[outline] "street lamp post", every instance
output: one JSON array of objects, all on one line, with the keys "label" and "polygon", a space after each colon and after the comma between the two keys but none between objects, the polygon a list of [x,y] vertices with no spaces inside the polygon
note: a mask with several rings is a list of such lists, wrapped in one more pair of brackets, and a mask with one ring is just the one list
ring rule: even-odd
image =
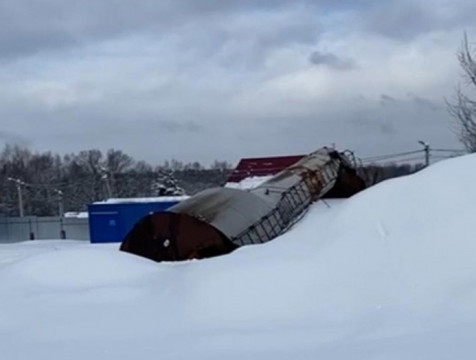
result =
[{"label": "street lamp post", "polygon": [[104,180],[106,188],[106,191],[109,198],[112,198],[112,192],[110,184],[109,175],[106,173],[105,172],[102,176],[103,181]]},{"label": "street lamp post", "polygon": [[101,165],[98,165],[98,168],[101,174],[101,179],[104,181],[108,198],[112,198],[112,190],[110,182],[110,171],[105,167]]},{"label": "street lamp post", "polygon": [[427,142],[420,140],[417,142],[422,145],[424,147],[425,157],[425,167],[428,167],[430,164],[430,146]]},{"label": "street lamp post", "polygon": [[58,210],[59,214],[60,230],[60,238],[62,239],[66,239],[66,233],[64,227],[63,221],[64,213],[64,194],[61,190],[53,188],[52,190],[58,195]]},{"label": "street lamp post", "polygon": [[22,191],[22,186],[27,185],[22,181],[21,180],[14,178],[8,177],[7,180],[10,181],[14,182],[16,185],[17,190],[18,194],[18,198],[19,214],[20,217],[24,217],[24,209]]},{"label": "street lamp post", "polygon": [[58,207],[59,217],[63,217],[64,215],[64,195],[62,191],[57,189],[53,189],[53,190],[58,196]]}]

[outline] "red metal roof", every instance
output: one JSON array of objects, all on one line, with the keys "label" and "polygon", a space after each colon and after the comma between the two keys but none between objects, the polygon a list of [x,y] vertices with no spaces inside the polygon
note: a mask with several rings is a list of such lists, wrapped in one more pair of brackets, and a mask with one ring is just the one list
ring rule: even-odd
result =
[{"label": "red metal roof", "polygon": [[306,155],[295,155],[291,156],[264,157],[260,158],[242,158],[235,169],[229,177],[227,182],[239,182],[244,179],[249,177],[260,176],[273,175],[290,166],[303,158]]}]

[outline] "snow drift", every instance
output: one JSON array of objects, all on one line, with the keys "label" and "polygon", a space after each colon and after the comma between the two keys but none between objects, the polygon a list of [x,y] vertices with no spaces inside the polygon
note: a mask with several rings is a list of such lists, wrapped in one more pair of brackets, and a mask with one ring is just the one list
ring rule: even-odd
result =
[{"label": "snow drift", "polygon": [[133,358],[276,359],[473,359],[476,348],[476,246],[473,224],[476,207],[476,156],[471,155],[439,163],[417,174],[384,182],[345,201],[316,204],[297,226],[276,240],[259,246],[244,247],[229,255],[202,261],[157,264],[145,259],[122,253],[110,245],[94,245],[71,242],[36,242],[0,246],[0,351],[3,359],[129,359]]}]

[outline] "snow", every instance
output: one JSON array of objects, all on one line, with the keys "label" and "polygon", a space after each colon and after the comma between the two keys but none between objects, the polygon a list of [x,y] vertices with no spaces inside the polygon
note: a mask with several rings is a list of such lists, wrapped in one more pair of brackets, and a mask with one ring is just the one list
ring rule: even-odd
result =
[{"label": "snow", "polygon": [[266,181],[272,178],[275,175],[267,175],[265,176],[253,176],[245,178],[239,182],[229,182],[225,184],[225,187],[230,188],[245,190],[253,189],[253,188],[257,187]]},{"label": "snow", "polygon": [[189,198],[189,196],[184,195],[180,196],[168,196],[154,197],[132,198],[110,198],[103,201],[94,202],[94,204],[113,204],[136,203],[142,203],[165,202],[179,202],[185,200]]},{"label": "snow", "polygon": [[36,241],[0,246],[0,352],[2,359],[94,360],[151,359],[347,359],[438,359],[473,359],[476,349],[476,245],[473,222],[476,211],[476,155],[471,155],[438,163],[417,174],[384,182],[347,200],[319,202],[313,206],[303,220],[282,237],[263,245],[244,247],[229,255],[206,260],[175,263],[158,263],[117,251],[117,244],[89,244],[77,241]]},{"label": "snow", "polygon": [[67,212],[62,215],[66,218],[88,218],[89,216],[88,212]]}]

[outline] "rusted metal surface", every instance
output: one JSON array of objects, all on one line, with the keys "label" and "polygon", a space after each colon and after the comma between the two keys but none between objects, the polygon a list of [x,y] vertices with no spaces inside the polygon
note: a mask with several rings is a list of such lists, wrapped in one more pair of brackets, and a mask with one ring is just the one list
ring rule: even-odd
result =
[{"label": "rusted metal surface", "polygon": [[364,180],[361,176],[355,169],[341,166],[337,179],[332,189],[323,195],[322,198],[347,198],[365,189],[366,188],[366,184]]},{"label": "rusted metal surface", "polygon": [[192,259],[197,259],[220,255],[228,253],[237,248],[221,232],[206,222],[197,219],[191,216],[169,212],[161,212],[159,213],[151,214],[142,219],[138,223],[127,236],[125,240],[121,245],[121,250],[145,257],[157,261],[174,261]]},{"label": "rusted metal surface", "polygon": [[170,260],[180,260],[225,254],[240,246],[267,242],[289,229],[303,214],[311,203],[333,191],[338,195],[351,195],[363,189],[363,184],[345,156],[332,149],[323,148],[306,156],[256,188],[247,191],[225,188],[215,188],[206,190],[171,208],[167,212],[153,214],[142,220],[131,232],[122,244],[121,249],[159,261]]},{"label": "rusted metal surface", "polygon": [[224,234],[230,239],[234,237],[244,229],[252,225],[256,220],[265,216],[273,209],[273,204],[250,192],[235,189],[225,188],[213,188],[204,191],[186,201],[169,208],[170,212],[181,214],[186,214],[212,225]]}]

